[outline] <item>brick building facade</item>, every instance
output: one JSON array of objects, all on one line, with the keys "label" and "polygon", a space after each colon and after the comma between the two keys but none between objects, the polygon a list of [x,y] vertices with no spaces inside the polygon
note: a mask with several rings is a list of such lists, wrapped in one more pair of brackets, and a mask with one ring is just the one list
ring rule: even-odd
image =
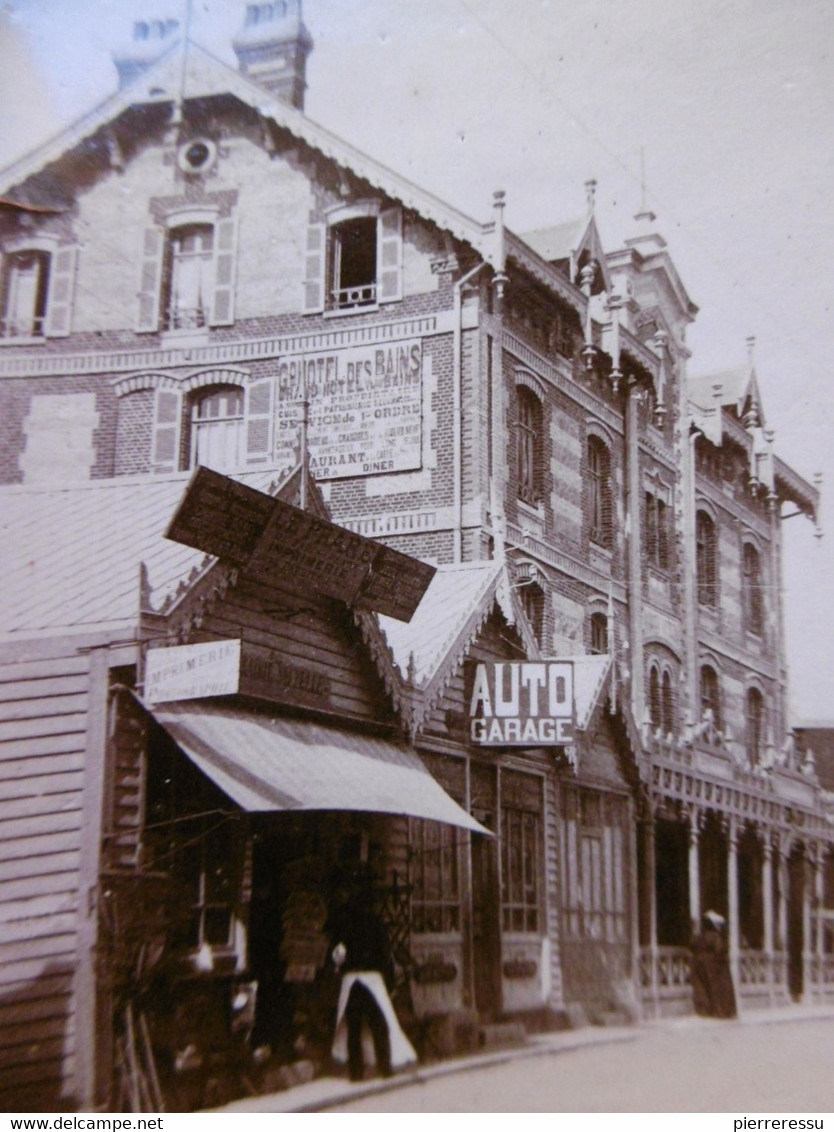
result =
[{"label": "brick building facade", "polygon": [[[779,522],[786,507],[816,518],[817,492],[777,457],[764,417],[753,355],[742,370],[693,378],[685,332],[698,313],[648,212],[620,249],[604,251],[595,224],[592,182],[584,217],[526,235],[505,228],[503,193],[483,223],[461,214],[316,125],[303,114],[304,66],[311,44],[296,4],[249,4],[236,42],[237,73],[190,43],[185,60],[174,23],[138,23],[133,42],[115,57],[122,85],[109,101],[4,174],[0,191],[0,475],[10,502],[119,484],[137,501],[168,483],[183,491],[195,466],[277,480],[306,453],[320,499],[335,523],[469,579],[454,602],[428,608],[455,626],[431,662],[419,660],[433,629],[419,621],[406,633],[364,626],[386,688],[400,688],[394,716],[449,794],[499,836],[494,849],[451,847],[462,863],[436,879],[452,912],[411,919],[410,953],[453,979],[415,984],[426,1014],[541,1014],[687,1010],[690,930],[709,906],[728,917],[732,965],[742,1002],[825,994],[834,977],[824,913],[832,868],[829,797],[788,737]],[[573,658],[582,674],[582,711],[570,749],[478,752],[466,738],[467,672],[477,657]],[[41,622],[22,616],[5,635],[8,702],[45,666],[84,683],[72,630],[57,612]],[[61,853],[64,889],[61,999],[80,993],[75,961],[96,928],[75,923],[83,883],[100,883],[81,836],[82,815],[97,803],[79,784]],[[80,774],[85,741],[44,740],[11,725],[9,774],[8,815],[53,774]],[[55,938],[49,905],[35,926],[24,903],[50,887],[21,868],[9,906],[19,937]],[[137,622],[132,646],[102,634],[103,616],[94,615],[98,665],[122,675],[137,662],[145,629]],[[471,909],[475,883],[495,890],[495,937],[477,945]],[[66,1049],[49,1057],[78,1096],[93,1095],[95,1070],[72,1069]],[[507,894],[515,866],[536,871],[535,884],[514,903]],[[23,1083],[37,1075],[23,1039],[8,1056]],[[409,875],[407,841],[447,836],[401,827],[399,875]],[[30,976],[12,940],[6,970],[13,990]],[[171,631],[170,641],[206,639],[202,620]],[[530,832],[516,863],[502,855],[518,831]],[[486,990],[496,970],[503,983],[497,998]]]}]

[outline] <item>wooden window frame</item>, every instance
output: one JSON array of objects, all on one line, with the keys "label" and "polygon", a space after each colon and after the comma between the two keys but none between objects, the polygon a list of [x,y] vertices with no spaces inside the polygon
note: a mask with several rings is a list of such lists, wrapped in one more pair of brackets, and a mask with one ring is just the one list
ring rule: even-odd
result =
[{"label": "wooden window frame", "polygon": [[594,433],[588,437],[587,446],[588,490],[588,511],[589,537],[592,542],[607,549],[611,548],[612,542],[611,453],[609,447],[603,439]]},{"label": "wooden window frame", "polygon": [[745,696],[745,743],[746,753],[751,766],[758,765],[764,752],[764,745],[766,737],[766,700],[760,689],[756,687],[749,687]]},{"label": "wooden window frame", "polygon": [[513,933],[538,934],[542,931],[541,885],[540,876],[542,860],[541,836],[542,832],[541,814],[531,810],[501,804],[501,931]]},{"label": "wooden window frame", "polygon": [[699,688],[701,711],[701,719],[705,719],[707,710],[712,711],[712,722],[714,727],[720,730],[722,726],[722,718],[720,681],[717,670],[710,664],[701,664],[699,674]]},{"label": "wooden window frame", "polygon": [[701,508],[696,511],[696,585],[699,605],[712,609],[718,607],[718,535],[715,521],[708,511]]},{"label": "wooden window frame", "polygon": [[518,499],[534,508],[540,504],[542,497],[542,443],[543,407],[540,398],[526,386],[520,384],[517,388],[516,452],[516,474]]},{"label": "wooden window frame", "polygon": [[764,629],[764,607],[762,577],[762,561],[760,552],[753,543],[747,541],[743,543],[742,560],[742,590],[744,623],[747,631],[757,636],[762,636]]},{"label": "wooden window frame", "polygon": [[[233,463],[212,463],[203,465],[218,471],[225,471],[239,468],[245,464],[246,424],[246,397],[244,388],[238,385],[219,384],[206,386],[192,392],[189,396],[189,410],[188,414],[189,434],[188,446],[189,454],[189,468],[198,467],[197,454],[200,433],[211,431],[212,426],[235,425],[237,458]],[[200,410],[211,398],[224,393],[228,395],[233,394],[238,404],[238,409],[235,413],[212,417],[201,416]]]},{"label": "wooden window frame", "polygon": [[409,820],[409,841],[410,855],[409,874],[412,891],[411,900],[411,919],[412,931],[415,935],[460,933],[461,929],[461,874],[459,856],[458,831],[452,825],[413,818]]},{"label": "wooden window frame", "polygon": [[598,610],[593,612],[590,617],[590,654],[603,655],[609,653],[609,632],[608,617],[606,613]]}]

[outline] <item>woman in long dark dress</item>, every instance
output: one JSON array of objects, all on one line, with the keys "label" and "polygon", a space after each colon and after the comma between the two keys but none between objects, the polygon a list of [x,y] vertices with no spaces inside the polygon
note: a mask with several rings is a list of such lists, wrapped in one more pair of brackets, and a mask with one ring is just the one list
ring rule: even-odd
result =
[{"label": "woman in long dark dress", "polygon": [[703,918],[703,928],[693,941],[691,961],[691,980],[694,1009],[701,1016],[721,1018],[735,1018],[737,1013],[735,995],[729,963],[728,945],[723,930],[724,918],[714,911],[708,911]]}]

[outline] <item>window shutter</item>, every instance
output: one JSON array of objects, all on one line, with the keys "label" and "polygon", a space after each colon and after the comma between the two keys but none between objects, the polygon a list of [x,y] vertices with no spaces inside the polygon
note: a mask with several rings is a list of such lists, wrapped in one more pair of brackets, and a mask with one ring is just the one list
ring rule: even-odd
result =
[{"label": "window shutter", "polygon": [[73,246],[63,246],[52,256],[50,262],[47,306],[45,328],[45,334],[50,337],[67,336],[70,332],[71,316],[77,254],[77,248]]},{"label": "window shutter", "polygon": [[154,411],[154,419],[152,461],[152,472],[157,473],[169,473],[179,470],[180,460],[180,445],[182,410],[182,397],[178,390],[159,388],[156,392]]},{"label": "window shutter", "polygon": [[162,269],[165,246],[165,231],[159,227],[150,227],[145,230],[140,269],[139,302],[136,328],[137,332],[149,332],[158,330],[161,292]]},{"label": "window shutter", "polygon": [[402,212],[399,207],[381,211],[379,221],[378,254],[378,267],[377,274],[378,288],[377,299],[380,303],[394,301],[402,299]]},{"label": "window shutter", "polygon": [[246,396],[246,461],[247,465],[269,463],[272,457],[272,436],[274,383],[272,378],[254,382],[247,387]]},{"label": "window shutter", "polygon": [[231,325],[234,321],[235,258],[237,239],[237,218],[233,217],[218,221],[215,228],[214,281],[214,289],[211,312],[210,325]]},{"label": "window shutter", "polygon": [[308,226],[306,239],[303,313],[315,313],[323,311],[325,306],[326,229],[325,224],[312,224]]}]

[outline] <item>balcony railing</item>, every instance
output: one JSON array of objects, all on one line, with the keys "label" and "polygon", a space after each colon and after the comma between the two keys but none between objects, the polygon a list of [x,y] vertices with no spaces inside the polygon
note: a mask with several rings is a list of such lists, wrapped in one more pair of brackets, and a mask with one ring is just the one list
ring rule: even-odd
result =
[{"label": "balcony railing", "polygon": [[641,948],[639,958],[641,988],[646,992],[656,988],[658,997],[683,997],[689,994],[690,982],[690,952],[688,948],[673,946],[661,946],[653,953],[650,948]]},{"label": "balcony railing", "polygon": [[362,285],[339,288],[335,288],[331,291],[334,309],[347,309],[375,304],[377,299],[377,283],[373,282]]},{"label": "balcony railing", "polygon": [[739,952],[738,964],[739,980],[742,987],[766,987],[770,984],[773,971],[773,957],[764,952],[750,949],[744,949]]},{"label": "balcony railing", "polygon": [[0,338],[22,338],[41,337],[44,333],[44,318],[39,316],[23,318],[6,318],[0,319]]}]

